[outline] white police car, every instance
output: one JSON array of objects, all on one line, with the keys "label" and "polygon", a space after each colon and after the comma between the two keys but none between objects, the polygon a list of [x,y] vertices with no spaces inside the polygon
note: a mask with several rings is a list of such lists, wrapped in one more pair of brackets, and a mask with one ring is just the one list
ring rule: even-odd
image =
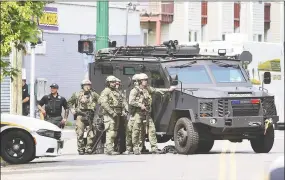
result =
[{"label": "white police car", "polygon": [[33,160],[38,157],[52,157],[59,156],[63,147],[63,141],[61,141],[61,135],[62,133],[60,128],[53,124],[45,121],[30,117],[17,115],[7,114],[1,114],[1,157],[7,162],[11,164],[20,164],[27,163]]}]

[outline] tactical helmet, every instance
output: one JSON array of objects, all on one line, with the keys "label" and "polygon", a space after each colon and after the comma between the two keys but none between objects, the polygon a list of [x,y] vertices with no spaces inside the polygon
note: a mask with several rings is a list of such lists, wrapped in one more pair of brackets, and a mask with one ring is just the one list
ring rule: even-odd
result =
[{"label": "tactical helmet", "polygon": [[138,78],[139,74],[135,74],[134,76],[133,74],[132,81],[134,81],[138,80]]},{"label": "tactical helmet", "polygon": [[121,80],[117,78],[116,77],[116,82],[121,83]]},{"label": "tactical helmet", "polygon": [[90,80],[88,79],[84,79],[81,83],[81,85],[91,85],[92,84]]},{"label": "tactical helmet", "polygon": [[139,75],[137,79],[140,80],[148,79],[148,78],[147,74],[143,73],[139,74]]},{"label": "tactical helmet", "polygon": [[106,82],[116,82],[117,80],[117,78],[116,77],[111,75],[112,76],[108,76],[106,79]]}]

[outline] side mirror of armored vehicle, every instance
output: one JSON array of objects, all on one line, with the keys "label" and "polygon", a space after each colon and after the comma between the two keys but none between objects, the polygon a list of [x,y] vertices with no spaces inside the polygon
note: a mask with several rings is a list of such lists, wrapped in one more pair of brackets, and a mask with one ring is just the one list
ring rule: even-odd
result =
[{"label": "side mirror of armored vehicle", "polygon": [[173,86],[174,86],[178,85],[178,76],[176,75],[171,75],[173,76],[169,75],[170,81],[170,85]]},{"label": "side mirror of armored vehicle", "polygon": [[252,62],[252,54],[248,51],[244,51],[239,55],[239,59],[243,62],[249,64]]},{"label": "side mirror of armored vehicle", "polygon": [[270,84],[271,82],[271,73],[269,72],[264,72],[263,80],[264,84]]}]

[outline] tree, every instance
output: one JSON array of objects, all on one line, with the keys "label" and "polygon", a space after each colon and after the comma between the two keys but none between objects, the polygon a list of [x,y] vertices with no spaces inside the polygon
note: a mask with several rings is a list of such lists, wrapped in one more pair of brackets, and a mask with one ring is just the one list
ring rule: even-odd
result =
[{"label": "tree", "polygon": [[43,14],[44,9],[45,5],[50,2],[44,1],[32,1],[28,0],[30,1],[0,2],[1,26],[1,34],[0,38],[1,44],[1,55],[0,53],[1,61],[1,81],[6,77],[13,77],[17,76],[18,69],[14,67],[12,68],[9,62],[3,60],[2,57],[10,56],[11,51],[11,44],[16,47],[17,50],[24,50],[26,53],[26,45],[25,47],[26,42],[36,43],[38,41],[37,36],[39,32],[38,29],[38,20]]}]

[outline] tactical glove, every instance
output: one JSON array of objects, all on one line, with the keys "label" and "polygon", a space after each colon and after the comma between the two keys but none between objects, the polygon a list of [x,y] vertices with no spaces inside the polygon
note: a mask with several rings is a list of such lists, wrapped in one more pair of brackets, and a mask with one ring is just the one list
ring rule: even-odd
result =
[{"label": "tactical glove", "polygon": [[112,116],[114,118],[118,115],[115,113],[113,113]]},{"label": "tactical glove", "polygon": [[129,113],[128,111],[124,111],[122,112],[122,116],[123,116],[127,117]]}]

